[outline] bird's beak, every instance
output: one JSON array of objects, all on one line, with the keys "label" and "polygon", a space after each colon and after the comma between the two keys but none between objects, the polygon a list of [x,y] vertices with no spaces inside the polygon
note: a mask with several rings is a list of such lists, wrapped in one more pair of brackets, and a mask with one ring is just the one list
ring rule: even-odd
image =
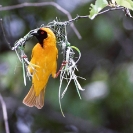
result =
[{"label": "bird's beak", "polygon": [[35,30],[30,34],[37,37],[38,36],[40,35],[38,34],[37,30]]}]

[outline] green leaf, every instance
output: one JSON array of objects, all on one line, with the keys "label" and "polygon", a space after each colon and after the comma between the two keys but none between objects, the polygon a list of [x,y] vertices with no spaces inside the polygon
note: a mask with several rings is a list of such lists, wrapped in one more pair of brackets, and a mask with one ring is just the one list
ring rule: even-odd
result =
[{"label": "green leaf", "polygon": [[116,0],[116,3],[119,5],[127,8],[133,10],[133,1],[131,0]]},{"label": "green leaf", "polygon": [[90,19],[94,19],[99,12],[105,7],[109,4],[108,3],[107,0],[96,0],[95,5],[91,4],[91,9],[89,17]]}]

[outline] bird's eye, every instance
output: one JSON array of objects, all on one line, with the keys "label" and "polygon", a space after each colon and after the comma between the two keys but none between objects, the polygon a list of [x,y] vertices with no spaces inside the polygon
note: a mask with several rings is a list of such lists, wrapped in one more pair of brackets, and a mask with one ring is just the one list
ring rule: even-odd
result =
[{"label": "bird's eye", "polygon": [[44,34],[44,31],[41,31],[41,34]]}]

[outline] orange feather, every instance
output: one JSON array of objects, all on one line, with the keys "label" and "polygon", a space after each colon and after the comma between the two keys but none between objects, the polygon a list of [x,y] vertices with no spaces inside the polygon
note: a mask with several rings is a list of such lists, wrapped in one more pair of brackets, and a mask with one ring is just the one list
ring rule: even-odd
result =
[{"label": "orange feather", "polygon": [[42,28],[37,31],[39,32],[32,34],[38,39],[39,43],[37,43],[34,47],[32,51],[32,55],[30,63],[34,64],[35,65],[34,68],[30,65],[28,66],[28,70],[32,76],[32,85],[30,90],[26,96],[23,101],[24,104],[30,107],[36,106],[39,110],[40,109],[44,106],[44,95],[46,86],[50,75],[52,74],[53,79],[54,78],[56,77],[57,61],[58,55],[58,51],[56,47],[56,38],[54,34],[51,29],[47,28]]}]

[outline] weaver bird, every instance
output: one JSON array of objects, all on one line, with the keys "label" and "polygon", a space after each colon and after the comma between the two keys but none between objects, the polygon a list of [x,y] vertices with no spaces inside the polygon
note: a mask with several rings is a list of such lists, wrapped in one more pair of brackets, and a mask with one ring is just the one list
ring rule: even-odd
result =
[{"label": "weaver bird", "polygon": [[30,64],[35,64],[34,65],[34,69],[31,65],[28,66],[28,71],[32,76],[32,85],[28,93],[22,102],[26,105],[30,107],[36,106],[39,110],[40,109],[44,106],[44,95],[47,83],[50,76],[52,73],[52,77],[54,78],[56,77],[57,61],[58,55],[58,51],[56,45],[56,38],[52,30],[48,28],[41,28],[35,33],[33,33],[31,34],[37,38],[38,42],[34,47],[32,51],[32,54]]}]

